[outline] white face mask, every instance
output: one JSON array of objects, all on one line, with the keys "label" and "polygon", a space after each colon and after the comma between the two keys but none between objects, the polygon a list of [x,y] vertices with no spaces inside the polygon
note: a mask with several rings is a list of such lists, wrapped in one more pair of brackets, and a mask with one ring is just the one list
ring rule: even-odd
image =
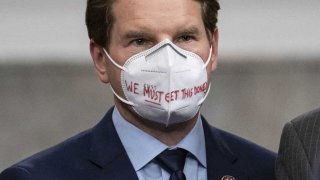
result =
[{"label": "white face mask", "polygon": [[135,112],[142,117],[148,120],[166,125],[167,126],[189,120],[197,114],[210,89],[210,85],[208,85],[208,80],[206,68],[211,58],[211,47],[209,57],[205,63],[197,54],[182,49],[173,44],[170,40],[167,39],[147,50],[130,57],[122,67],[112,59],[105,49],[103,49],[110,61],[121,70],[121,83],[125,98],[121,97],[112,89],[113,92],[118,99],[124,103],[131,105]]}]

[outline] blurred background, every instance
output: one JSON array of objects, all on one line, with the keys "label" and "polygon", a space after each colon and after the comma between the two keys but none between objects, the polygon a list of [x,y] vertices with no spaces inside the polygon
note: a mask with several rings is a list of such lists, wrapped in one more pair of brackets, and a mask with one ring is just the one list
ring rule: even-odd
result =
[{"label": "blurred background", "polygon": [[[108,86],[101,83],[95,74],[89,53],[88,46],[89,42],[84,21],[86,1],[82,0],[55,1],[43,0],[0,0],[0,167],[0,171],[18,161],[95,125],[112,105],[112,94]],[[266,1],[256,0],[220,0],[222,9],[219,16],[220,42],[219,69],[213,74],[214,88],[203,107],[202,112],[211,124],[248,139],[269,149],[277,151],[282,128],[285,123],[300,114],[313,109],[320,107],[320,20],[320,0],[303,1],[299,0],[270,0]]]}]

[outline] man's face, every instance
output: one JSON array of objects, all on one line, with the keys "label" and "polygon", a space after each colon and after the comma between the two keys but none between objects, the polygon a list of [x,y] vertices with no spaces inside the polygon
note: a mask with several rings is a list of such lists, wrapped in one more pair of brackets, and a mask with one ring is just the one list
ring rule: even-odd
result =
[{"label": "man's face", "polygon": [[[113,5],[113,13],[115,21],[110,34],[110,39],[108,49],[110,55],[118,64],[123,65],[127,59],[133,55],[152,47],[165,39],[168,39],[178,46],[184,49],[198,54],[204,61],[209,57],[210,41],[213,41],[213,50],[212,63],[210,63],[207,70],[209,74],[216,68],[217,40],[218,33],[212,31],[213,37],[209,41],[202,18],[201,6],[200,3],[193,0],[117,0]],[[120,70],[107,59],[106,70],[106,75],[108,80],[111,84],[116,93],[124,97],[120,81]]]}]

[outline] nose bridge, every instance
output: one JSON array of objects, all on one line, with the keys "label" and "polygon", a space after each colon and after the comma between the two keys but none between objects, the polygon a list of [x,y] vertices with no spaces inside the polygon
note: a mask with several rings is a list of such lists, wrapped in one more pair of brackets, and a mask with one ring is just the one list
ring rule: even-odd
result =
[{"label": "nose bridge", "polygon": [[172,40],[172,37],[167,33],[163,35],[161,35],[158,37],[157,38],[157,42],[159,43],[164,41],[168,41],[172,42],[173,38]]},{"label": "nose bridge", "polygon": [[158,48],[160,49],[163,48],[167,50],[168,53],[169,51],[172,56],[174,54],[172,53],[179,54],[180,56],[184,56],[182,57],[186,58],[186,55],[182,52],[185,51],[173,43],[170,39],[166,38],[168,39],[165,39],[158,44],[162,45]]},{"label": "nose bridge", "polygon": [[146,60],[147,62],[151,62],[156,63],[158,67],[165,68],[166,68],[171,65],[169,63],[172,55],[172,51],[170,45],[165,42],[161,42],[164,44],[159,44],[160,46],[151,53],[146,56]]},{"label": "nose bridge", "polygon": [[151,53],[146,56],[146,61],[156,61],[155,63],[159,64],[158,65],[158,67],[163,67],[163,68],[167,67],[171,67],[175,65],[179,65],[176,63],[181,63],[181,61],[186,60],[186,55],[183,54],[179,48],[170,41],[167,39],[158,44],[158,47]]},{"label": "nose bridge", "polygon": [[176,51],[172,46],[171,44],[167,44],[165,48],[166,48],[167,53],[168,57],[167,55],[168,66],[173,66],[175,62],[175,59],[179,57],[176,56],[179,56]]}]

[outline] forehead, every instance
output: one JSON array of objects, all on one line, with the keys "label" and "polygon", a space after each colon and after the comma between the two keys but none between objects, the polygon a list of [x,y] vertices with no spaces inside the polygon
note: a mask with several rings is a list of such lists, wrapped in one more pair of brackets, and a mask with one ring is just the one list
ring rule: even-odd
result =
[{"label": "forehead", "polygon": [[115,19],[115,23],[124,26],[130,26],[131,22],[136,26],[142,25],[146,26],[165,27],[169,25],[179,26],[180,25],[193,23],[196,24],[202,23],[202,18],[201,7],[200,3],[194,0],[116,0],[113,6],[113,14]]}]

